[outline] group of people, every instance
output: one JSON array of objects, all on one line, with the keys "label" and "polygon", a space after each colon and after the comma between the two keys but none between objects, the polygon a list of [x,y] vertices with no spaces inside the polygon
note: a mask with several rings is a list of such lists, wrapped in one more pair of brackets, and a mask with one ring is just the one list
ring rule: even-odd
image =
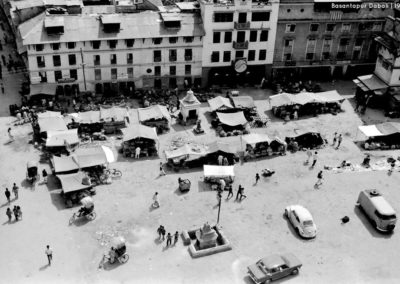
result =
[{"label": "group of people", "polygon": [[[19,193],[19,189],[15,182],[12,187],[12,191],[14,194],[15,199],[18,199]],[[12,203],[11,202],[11,193],[7,187],[5,190],[5,194],[8,204]]]},{"label": "group of people", "polygon": [[[157,232],[159,236],[159,240],[160,240],[164,241],[166,237],[166,246],[169,247],[172,245],[172,236],[170,232],[168,232],[167,236],[165,236],[166,232],[165,227],[162,225],[161,224],[157,230]],[[173,243],[174,247],[178,241],[179,235],[178,231],[176,231],[173,237],[174,237],[174,245]]]},{"label": "group of people", "polygon": [[221,165],[225,166],[229,166],[229,162],[226,156],[225,158],[223,155],[219,155],[218,158],[218,165],[223,166]]},{"label": "group of people", "polygon": [[22,212],[20,206],[14,206],[12,212],[9,206],[6,211],[6,215],[8,216],[8,221],[11,222],[12,220],[12,215],[14,215],[15,219],[15,221],[22,219]]}]

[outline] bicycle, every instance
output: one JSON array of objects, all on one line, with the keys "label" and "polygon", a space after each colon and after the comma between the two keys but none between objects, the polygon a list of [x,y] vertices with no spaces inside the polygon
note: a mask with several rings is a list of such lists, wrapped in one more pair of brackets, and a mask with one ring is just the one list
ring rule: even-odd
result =
[{"label": "bicycle", "polygon": [[73,224],[75,221],[76,220],[85,217],[87,220],[92,221],[96,218],[97,215],[95,211],[93,211],[87,214],[81,215],[77,215],[79,214],[75,212],[71,217],[69,220],[69,225]]},{"label": "bicycle", "polygon": [[104,174],[111,177],[112,178],[117,178],[122,177],[122,172],[120,170],[116,169],[109,169],[105,170]]}]

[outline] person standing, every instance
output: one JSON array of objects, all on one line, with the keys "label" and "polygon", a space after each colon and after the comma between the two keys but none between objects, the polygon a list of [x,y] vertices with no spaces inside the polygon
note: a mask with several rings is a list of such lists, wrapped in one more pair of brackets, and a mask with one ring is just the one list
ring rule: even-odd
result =
[{"label": "person standing", "polygon": [[227,199],[230,199],[228,198],[233,197],[233,188],[231,184],[228,188],[229,192],[228,191]]},{"label": "person standing", "polygon": [[46,248],[45,253],[47,256],[48,260],[48,264],[49,266],[51,265],[53,252],[49,245],[47,245]]},{"label": "person standing", "polygon": [[218,157],[218,163],[220,166],[223,165],[223,157],[224,156],[220,155]]},{"label": "person standing", "polygon": [[158,192],[155,192],[154,196],[153,194],[153,207],[156,208],[160,207],[160,204],[158,198]]},{"label": "person standing", "polygon": [[395,167],[395,160],[392,160],[390,168],[388,172],[390,175],[392,173]]},{"label": "person standing", "polygon": [[47,177],[48,175],[46,170],[44,168],[42,171],[43,181],[46,185],[47,183]]},{"label": "person standing", "polygon": [[18,185],[17,187],[15,182],[13,185],[13,186],[12,190],[14,194],[16,200],[17,198],[18,200]]},{"label": "person standing", "polygon": [[255,180],[256,180],[255,183],[256,185],[260,179],[260,177],[259,173],[256,173]]},{"label": "person standing", "polygon": [[167,241],[166,244],[168,248],[172,243],[172,237],[170,233],[168,233],[167,236]]},{"label": "person standing", "polygon": [[162,229],[161,227],[162,240],[165,240],[165,237],[166,231],[163,225],[162,227],[161,225]]},{"label": "person standing", "polygon": [[6,215],[7,215],[9,219],[9,224],[11,222],[12,218],[12,212],[10,208],[8,207],[6,211]]},{"label": "person standing", "polygon": [[11,128],[8,128],[8,135],[9,137],[11,142],[14,141],[14,137],[11,132]]},{"label": "person standing", "polygon": [[135,159],[139,159],[140,157],[141,148],[140,147],[136,147],[135,152]]},{"label": "person standing", "polygon": [[163,165],[161,161],[160,163],[160,168],[159,166],[160,170],[160,176],[165,176],[166,174],[163,168]]},{"label": "person standing", "polygon": [[336,146],[335,145],[337,141],[337,132],[335,132],[334,135],[332,146]]},{"label": "person standing", "polygon": [[157,230],[158,236],[159,234],[159,239],[161,239],[162,235],[163,227],[161,224]]},{"label": "person standing", "polygon": [[223,160],[223,165],[225,166],[229,166],[229,162],[227,158],[228,157],[224,157]]},{"label": "person standing", "polygon": [[340,134],[338,138],[338,144],[336,148],[337,149],[339,149],[340,146],[342,141],[342,134]]},{"label": "person standing", "polygon": [[13,208],[13,213],[16,221],[18,221],[18,213],[17,208],[15,205]]},{"label": "person standing", "polygon": [[322,185],[323,175],[323,171],[320,171],[317,176],[317,181],[315,185],[317,188],[321,185]]},{"label": "person standing", "polygon": [[225,190],[226,184],[225,180],[221,178],[220,181],[220,191],[223,192]]},{"label": "person standing", "polygon": [[11,194],[9,190],[7,189],[9,188],[6,188],[5,193],[6,198],[7,198],[8,203],[9,205],[11,201],[10,198]]},{"label": "person standing", "polygon": [[317,161],[318,157],[318,153],[316,150],[313,156],[313,162],[311,167],[313,168],[315,165]]},{"label": "person standing", "polygon": [[174,235],[174,247],[178,241],[179,235],[178,231],[176,231]]}]

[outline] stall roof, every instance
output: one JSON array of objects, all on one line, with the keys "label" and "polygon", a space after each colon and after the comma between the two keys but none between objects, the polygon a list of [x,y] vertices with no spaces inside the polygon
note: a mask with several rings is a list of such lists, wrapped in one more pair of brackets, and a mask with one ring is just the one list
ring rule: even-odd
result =
[{"label": "stall roof", "polygon": [[62,117],[61,112],[49,111],[44,111],[46,112],[37,113],[37,115],[39,119],[42,118],[60,117]]},{"label": "stall roof", "polygon": [[247,123],[247,121],[242,111],[241,112],[231,113],[225,113],[217,112],[217,115],[221,123],[226,125],[233,126],[243,125]]},{"label": "stall roof", "polygon": [[255,106],[253,98],[249,96],[236,96],[238,97],[232,96],[232,98],[231,98],[236,109],[237,108],[243,108],[247,109],[250,108],[254,108]]},{"label": "stall roof", "polygon": [[107,108],[101,107],[100,110],[100,119],[106,121],[111,121],[113,117],[114,121],[123,121],[126,119],[125,118],[129,117],[129,114],[126,108],[116,107],[112,106],[114,107]]},{"label": "stall roof", "polygon": [[171,119],[170,115],[166,107],[164,106],[158,105],[154,105],[146,108],[140,108],[137,110],[138,112],[139,121],[142,122],[147,121],[153,119],[162,119],[164,118],[170,121]]},{"label": "stall roof", "polygon": [[42,94],[46,95],[50,95],[55,96],[56,92],[57,85],[55,84],[49,84],[45,83],[47,84],[31,84],[30,87],[30,92],[29,97]]},{"label": "stall roof", "polygon": [[76,144],[80,142],[78,135],[78,129],[70,129],[72,130],[58,131],[48,131],[47,134],[46,147],[55,147],[64,146],[67,144]]},{"label": "stall roof", "polygon": [[157,135],[156,128],[138,124],[134,125],[131,125],[129,128],[125,129],[121,129],[122,131],[124,136],[123,141],[129,141],[138,138],[143,138],[150,139],[156,141],[158,141],[158,137]]},{"label": "stall roof", "polygon": [[338,102],[343,102],[344,98],[337,91],[334,90],[330,91],[322,92],[318,93],[302,92],[298,94],[294,94],[284,93],[272,96],[269,98],[271,107],[276,107],[293,104],[297,104],[302,105],[313,102],[317,103]]},{"label": "stall roof", "polygon": [[91,185],[86,185],[82,184],[82,181],[85,176],[86,175],[82,172],[78,172],[78,173],[62,175],[57,176],[60,180],[63,192],[66,193],[82,190],[91,188]]},{"label": "stall roof", "polygon": [[216,111],[220,109],[221,108],[229,108],[229,109],[233,108],[233,106],[228,98],[225,98],[221,96],[218,96],[214,98],[208,100],[208,102],[210,106],[211,111]]},{"label": "stall roof", "polygon": [[46,117],[44,118],[40,118],[38,119],[38,123],[40,128],[40,132],[55,131],[64,131],[68,130],[63,118],[59,117]]},{"label": "stall roof", "polygon": [[61,157],[53,156],[51,160],[55,173],[56,174],[77,170],[79,170],[79,167],[76,161],[70,156],[63,156]]},{"label": "stall roof", "polygon": [[202,147],[198,145],[192,145],[186,144],[174,150],[169,151],[165,151],[166,158],[168,159],[172,159],[187,155],[200,156],[198,157],[204,156],[207,154],[206,150]]},{"label": "stall roof", "polygon": [[373,74],[368,74],[370,75],[366,75],[357,77],[357,78],[361,84],[362,83],[367,89],[371,91],[388,88],[388,85],[375,75]]},{"label": "stall roof", "polygon": [[395,133],[400,133],[400,123],[391,122],[388,122],[384,123],[375,125],[359,126],[358,128],[365,136],[369,137],[384,136],[391,135]]},{"label": "stall roof", "polygon": [[72,155],[77,162],[80,167],[80,168],[84,168],[89,167],[110,163],[115,161],[115,158],[110,148],[105,146],[96,146],[98,147],[84,148],[78,148],[73,155]]},{"label": "stall roof", "polygon": [[320,135],[320,133],[312,128],[303,127],[299,129],[293,129],[294,133],[290,135],[287,135],[287,137],[292,138],[301,136],[305,134],[312,133],[314,133]]},{"label": "stall roof", "polygon": [[216,141],[208,145],[208,153],[214,153],[220,151],[227,153],[234,154],[236,154],[236,150],[234,146],[228,143],[218,142],[220,141]]},{"label": "stall roof", "polygon": [[258,143],[266,142],[270,143],[272,140],[267,134],[253,133],[251,134],[243,135],[242,140],[246,143],[244,144],[254,145]]},{"label": "stall roof", "polygon": [[100,121],[100,111],[85,111],[87,112],[82,112],[78,113],[78,119],[80,123],[85,124],[90,124],[99,123]]},{"label": "stall roof", "polygon": [[208,165],[204,165],[204,176],[208,177],[213,176],[222,176],[220,177],[227,176],[234,176],[234,166],[222,166]]}]

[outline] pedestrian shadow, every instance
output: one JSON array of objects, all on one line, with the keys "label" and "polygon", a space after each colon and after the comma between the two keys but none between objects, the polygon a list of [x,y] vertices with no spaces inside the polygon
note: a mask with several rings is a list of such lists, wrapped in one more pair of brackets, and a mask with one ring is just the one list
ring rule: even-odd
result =
[{"label": "pedestrian shadow", "polygon": [[13,141],[14,140],[9,140],[11,141],[8,141],[2,144],[4,145],[8,145],[12,143]]},{"label": "pedestrian shadow", "polygon": [[160,238],[158,237],[154,239],[154,243],[157,245],[159,245],[163,243],[163,240]]},{"label": "pedestrian shadow", "polygon": [[156,210],[160,208],[161,207],[154,207],[152,203],[149,207],[149,212],[155,211]]},{"label": "pedestrian shadow", "polygon": [[0,208],[2,208],[7,206],[11,206],[11,203],[6,202],[4,203],[0,206]]},{"label": "pedestrian shadow", "polygon": [[37,270],[42,271],[43,271],[50,267],[50,266],[51,265],[47,264],[42,266]]},{"label": "pedestrian shadow", "polygon": [[162,250],[162,252],[163,252],[169,249],[170,247],[166,245],[165,245]]}]

